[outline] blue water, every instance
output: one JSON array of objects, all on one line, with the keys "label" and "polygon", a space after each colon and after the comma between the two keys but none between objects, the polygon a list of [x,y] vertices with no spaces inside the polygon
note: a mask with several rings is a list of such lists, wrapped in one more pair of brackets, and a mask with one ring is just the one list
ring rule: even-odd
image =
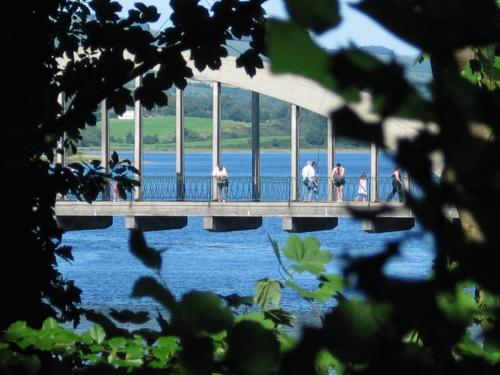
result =
[{"label": "blue water", "polygon": [[[268,239],[268,234],[284,246],[289,235],[281,229],[281,218],[264,218],[262,227],[256,230],[224,233],[213,233],[202,230],[202,218],[192,217],[184,229],[145,233],[148,243],[158,249],[165,249],[161,274],[169,287],[177,297],[193,289],[206,290],[225,295],[235,293],[252,296],[257,280],[264,278],[279,278],[278,265]],[[141,264],[128,250],[128,234],[122,217],[115,217],[113,226],[105,230],[67,232],[64,236],[64,244],[73,246],[74,263],[60,263],[60,269],[64,277],[74,280],[83,291],[83,306],[104,311],[109,308],[154,311],[156,304],[152,300],[131,298],[130,294],[135,280],[142,276],[153,276],[152,272]],[[360,223],[352,219],[339,219],[338,227],[333,230],[298,234],[302,238],[313,235],[319,239],[323,248],[333,253],[333,260],[328,266],[328,272],[340,273],[344,256],[362,256],[381,251],[389,240],[404,239],[401,255],[389,263],[385,271],[396,278],[422,279],[430,274],[434,252],[432,235],[424,232],[418,225],[410,231],[379,234],[369,234],[362,231]],[[261,176],[288,176],[290,169],[290,154],[274,152],[261,154]],[[175,175],[175,153],[146,153],[144,175]],[[369,169],[369,153],[362,152],[350,153],[337,154],[337,160],[345,166],[347,176],[356,177]],[[247,153],[224,153],[222,159],[230,176],[251,176],[251,155]],[[207,153],[187,153],[186,158],[186,176],[208,176],[211,172],[211,155]],[[312,315],[310,305],[292,291],[285,288],[282,300],[283,308],[307,320]],[[380,162],[380,175],[390,176],[393,164],[389,156],[382,156]],[[319,155],[319,175],[326,175],[326,157],[324,153]],[[318,160],[318,153],[301,153],[301,165],[305,165],[306,160]],[[306,288],[315,285],[313,278],[299,275],[298,279]],[[131,154],[124,153],[121,158],[132,158]]]}]

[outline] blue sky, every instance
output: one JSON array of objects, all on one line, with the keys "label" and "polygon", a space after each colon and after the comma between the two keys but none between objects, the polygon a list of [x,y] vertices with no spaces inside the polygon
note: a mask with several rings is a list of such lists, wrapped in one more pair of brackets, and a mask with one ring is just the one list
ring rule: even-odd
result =
[{"label": "blue sky", "polygon": [[[380,45],[391,49],[400,55],[418,55],[418,50],[396,37],[372,20],[346,4],[356,2],[356,0],[340,0],[343,19],[342,23],[336,29],[325,34],[317,39],[318,43],[328,48],[337,48],[343,46],[347,46],[352,43],[359,46],[374,45]],[[161,25],[168,24],[168,18],[170,15],[169,0],[117,0],[125,9],[130,9],[136,1],[142,2],[147,5],[155,5],[162,15],[160,19],[156,24],[151,26],[158,29]],[[287,14],[282,0],[269,0],[264,6],[269,16],[279,18],[286,18]],[[210,6],[215,0],[200,0],[201,5]]]}]

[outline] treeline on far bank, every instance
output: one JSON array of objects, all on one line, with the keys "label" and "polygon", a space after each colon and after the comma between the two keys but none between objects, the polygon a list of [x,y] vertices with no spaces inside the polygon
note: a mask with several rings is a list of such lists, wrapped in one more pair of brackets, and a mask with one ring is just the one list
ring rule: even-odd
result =
[{"label": "treeline on far bank", "polygon": [[[248,149],[251,144],[251,93],[235,88],[223,87],[221,101],[222,133],[222,146],[234,149]],[[211,149],[212,135],[212,91],[210,86],[202,84],[190,84],[185,91],[185,137],[186,147],[192,149]],[[284,149],[290,147],[290,105],[276,99],[261,95],[260,104],[260,132],[262,148]],[[168,91],[169,105],[164,107],[156,107],[149,111],[144,109],[144,136],[143,141],[147,150],[175,150],[175,91]],[[326,146],[326,118],[306,110],[302,109],[300,113],[300,136],[301,147],[310,148]],[[110,112],[110,137],[111,147],[125,149],[133,147],[134,139],[134,120],[119,119],[115,112]],[[99,147],[101,143],[101,128],[99,123],[94,127],[88,127],[83,132],[80,147]],[[356,140],[343,138],[336,140],[338,147],[349,148],[362,148],[368,146]]]}]

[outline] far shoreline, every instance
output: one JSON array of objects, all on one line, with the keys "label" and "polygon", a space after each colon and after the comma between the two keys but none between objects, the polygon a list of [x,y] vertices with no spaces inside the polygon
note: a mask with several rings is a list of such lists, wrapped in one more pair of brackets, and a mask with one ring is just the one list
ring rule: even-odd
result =
[{"label": "far shoreline", "polygon": [[[100,149],[96,148],[78,147],[78,154],[83,155],[100,155]],[[334,152],[340,152],[363,153],[370,152],[370,148],[336,148]],[[251,150],[247,149],[221,149],[221,153],[240,153],[251,154]],[[266,149],[260,149],[260,153],[289,153],[290,149]],[[189,149],[185,148],[185,153],[211,153],[213,149]],[[176,150],[150,150],[144,149],[142,153],[170,153],[175,154]],[[111,146],[110,150],[113,150],[119,153],[121,152],[134,153],[134,148],[112,148]],[[318,152],[318,149],[314,148],[301,148],[300,152]],[[326,153],[327,149],[319,149],[319,153]]]}]

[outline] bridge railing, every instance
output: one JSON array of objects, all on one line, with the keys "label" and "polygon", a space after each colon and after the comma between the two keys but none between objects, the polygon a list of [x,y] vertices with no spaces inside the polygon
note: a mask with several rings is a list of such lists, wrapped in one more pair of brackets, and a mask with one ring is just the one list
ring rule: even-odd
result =
[{"label": "bridge railing", "polygon": [[[143,180],[143,200],[156,201],[180,200],[191,201],[212,201],[216,195],[213,190],[216,185],[212,177],[185,177],[181,179],[174,177],[157,177],[145,176]],[[266,201],[290,201],[292,188],[294,181],[289,177],[260,177],[260,183],[255,192],[251,177],[229,177],[228,182],[226,200],[233,201],[251,201],[255,200]],[[332,179],[324,177],[317,180],[317,187],[308,196],[308,187],[302,183],[301,177],[297,183],[299,194],[299,201],[308,200],[309,196],[313,201],[329,201],[331,197],[336,198]],[[359,181],[358,177],[346,177],[343,189],[343,200],[348,201],[362,200],[362,196],[358,195]],[[378,200],[385,200],[392,190],[392,179],[388,177],[378,178]],[[370,178],[368,178],[366,199],[371,201],[372,195]],[[412,184],[411,189],[412,193],[417,193],[416,187]],[[406,181],[403,181],[403,186],[406,186]],[[395,199],[400,198],[396,195]]]},{"label": "bridge railing", "polygon": [[[142,200],[147,201],[212,201],[217,195],[214,191],[217,185],[212,177],[206,177],[188,176],[184,177],[168,176],[144,176],[142,182]],[[228,180],[227,193],[224,198],[228,201],[291,201],[291,193],[294,182],[291,177],[260,177],[260,183],[254,192],[252,177],[230,177]],[[299,201],[311,200],[321,202],[336,201],[336,196],[332,178],[322,177],[317,179],[316,189],[309,190],[300,177],[297,182]],[[346,177],[343,189],[343,201],[353,201],[362,200],[363,196],[358,195],[359,181],[358,177]],[[382,177],[377,180],[378,195],[377,200],[385,201],[393,189],[391,177]],[[372,201],[371,178],[367,178],[367,190],[366,201]],[[98,200],[103,201],[113,199],[112,189],[110,185],[109,193],[99,195]],[[410,190],[415,196],[420,194],[418,187],[412,183]],[[69,200],[77,200],[74,196],[68,195],[62,199]],[[405,189],[408,180],[403,180],[403,199]],[[400,198],[396,193],[395,202]]]}]

